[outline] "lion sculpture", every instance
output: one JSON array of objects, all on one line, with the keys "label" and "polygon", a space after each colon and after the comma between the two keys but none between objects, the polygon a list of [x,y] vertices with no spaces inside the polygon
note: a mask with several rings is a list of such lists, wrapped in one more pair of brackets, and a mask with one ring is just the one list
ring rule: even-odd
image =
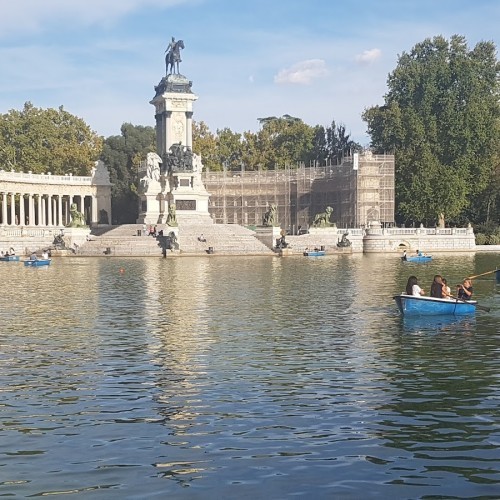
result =
[{"label": "lion sculpture", "polygon": [[313,222],[313,227],[330,227],[334,225],[330,220],[331,214],[332,216],[333,211],[332,207],[328,206],[327,205],[325,212],[319,213],[315,215]]}]

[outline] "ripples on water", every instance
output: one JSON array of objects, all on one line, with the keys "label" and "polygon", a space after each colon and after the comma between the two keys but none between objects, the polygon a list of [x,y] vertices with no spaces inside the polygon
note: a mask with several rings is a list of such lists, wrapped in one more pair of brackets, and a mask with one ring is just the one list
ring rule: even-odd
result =
[{"label": "ripples on water", "polygon": [[476,295],[493,310],[473,318],[426,320],[401,320],[391,299],[404,288],[408,275],[415,273],[424,284],[440,271],[451,281],[495,268],[499,256],[465,255],[460,259],[440,257],[434,263],[412,267],[388,256],[354,256],[317,258],[55,259],[51,268],[28,269],[13,263],[0,263],[3,297],[0,355],[0,495],[24,497],[57,494],[67,497],[122,498],[281,498],[293,496],[308,498],[497,498],[500,490],[498,386],[499,350],[499,287],[491,278],[475,282]]}]

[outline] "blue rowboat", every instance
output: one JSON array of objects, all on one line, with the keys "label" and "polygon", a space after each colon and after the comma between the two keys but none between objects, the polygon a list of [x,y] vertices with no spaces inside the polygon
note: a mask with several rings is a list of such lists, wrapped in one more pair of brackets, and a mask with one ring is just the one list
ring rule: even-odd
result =
[{"label": "blue rowboat", "polygon": [[25,260],[24,263],[25,266],[34,267],[49,266],[51,262],[51,259],[36,259],[32,260]]},{"label": "blue rowboat", "polygon": [[322,250],[314,250],[312,251],[304,251],[303,254],[304,256],[313,257],[324,256],[326,253],[326,251]]},{"label": "blue rowboat", "polygon": [[3,262],[12,261],[19,261],[20,259],[20,257],[16,255],[10,255],[8,256],[4,256],[0,257],[0,261],[5,261]]},{"label": "blue rowboat", "polygon": [[401,294],[393,297],[400,311],[403,316],[422,316],[445,315],[464,315],[476,313],[477,301],[465,301],[454,299],[444,299],[422,296],[416,296]]},{"label": "blue rowboat", "polygon": [[432,260],[432,256],[430,255],[424,255],[420,256],[406,256],[406,258],[403,258],[403,261],[410,262],[416,262],[418,263],[429,262]]}]

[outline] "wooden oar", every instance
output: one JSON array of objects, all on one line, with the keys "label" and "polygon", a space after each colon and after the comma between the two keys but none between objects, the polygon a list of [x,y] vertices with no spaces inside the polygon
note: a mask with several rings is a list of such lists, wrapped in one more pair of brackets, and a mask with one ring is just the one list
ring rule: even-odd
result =
[{"label": "wooden oar", "polygon": [[[476,302],[477,303],[473,304],[477,309],[482,310],[486,312],[490,312],[490,308],[479,304]],[[449,297],[459,302],[469,303],[469,301],[464,300],[454,296],[450,295]]]},{"label": "wooden oar", "polygon": [[498,270],[496,269],[491,271],[490,271],[476,275],[472,276],[470,276],[466,279],[475,279],[475,278],[489,274],[495,273]]}]

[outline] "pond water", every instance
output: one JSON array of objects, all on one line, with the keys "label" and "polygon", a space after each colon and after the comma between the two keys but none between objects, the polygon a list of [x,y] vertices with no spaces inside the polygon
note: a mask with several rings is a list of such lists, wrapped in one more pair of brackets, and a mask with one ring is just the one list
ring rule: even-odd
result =
[{"label": "pond water", "polygon": [[500,264],[500,254],[439,255],[429,264],[402,263],[395,255],[333,256],[315,258],[233,257],[145,258],[59,258],[48,268],[25,268],[21,263],[0,263],[0,288],[3,298],[0,329],[0,496],[20,497],[57,495],[67,498],[244,498],[347,498],[498,498],[500,494],[500,413],[499,409],[500,337],[500,286],[489,273],[474,282],[476,300],[492,310],[469,317],[402,320],[391,297],[403,290],[409,275],[414,273],[427,291],[435,273],[442,273],[453,286],[467,276],[495,269]]}]

